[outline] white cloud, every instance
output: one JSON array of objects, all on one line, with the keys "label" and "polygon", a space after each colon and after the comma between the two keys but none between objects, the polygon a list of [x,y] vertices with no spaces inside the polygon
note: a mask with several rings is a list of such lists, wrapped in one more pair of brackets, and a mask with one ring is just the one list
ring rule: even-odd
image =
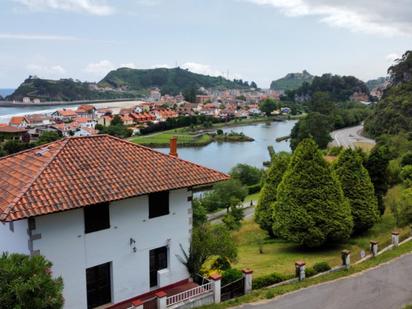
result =
[{"label": "white cloud", "polygon": [[172,68],[174,67],[168,64],[157,64],[155,66],[154,64],[151,68],[153,69],[158,68]]},{"label": "white cloud", "polygon": [[108,60],[102,60],[96,63],[92,63],[88,64],[84,70],[85,72],[97,75],[105,74],[114,69],[115,69],[115,65],[111,62]]},{"label": "white cloud", "polygon": [[362,0],[347,0],[343,1],[337,0],[245,0],[260,5],[266,5],[274,7],[280,10],[284,15],[293,17],[302,16],[315,16],[322,22],[334,27],[344,28],[356,32],[389,36],[405,35],[409,36],[412,32],[412,5],[409,0],[402,0],[395,4],[390,1]]},{"label": "white cloud", "polygon": [[387,55],[385,56],[387,57],[385,57],[388,62],[392,63],[396,60],[401,58],[401,55],[397,53],[391,53]]},{"label": "white cloud", "polygon": [[62,77],[66,72],[66,70],[60,65],[54,65],[48,66],[50,65],[29,64],[26,68],[29,72],[29,74],[34,75],[38,75],[44,78]]},{"label": "white cloud", "polygon": [[73,41],[78,40],[78,38],[70,36],[51,35],[35,34],[24,34],[0,33],[0,39],[21,40],[40,40],[61,41]]},{"label": "white cloud", "polygon": [[36,11],[49,10],[49,9],[58,10],[68,11],[81,13],[85,13],[93,15],[103,16],[110,15],[114,13],[114,8],[106,4],[101,0],[14,0],[32,10]]},{"label": "white cloud", "polygon": [[[228,72],[225,72],[207,64],[203,64],[192,62],[187,62],[178,66],[182,67],[180,68],[186,69],[194,73],[213,76],[223,76],[223,77],[231,79],[236,78],[240,78],[242,77],[238,74],[229,72],[229,76],[228,77]],[[172,68],[176,66],[174,66],[167,64],[158,64],[151,67],[152,68]]]}]

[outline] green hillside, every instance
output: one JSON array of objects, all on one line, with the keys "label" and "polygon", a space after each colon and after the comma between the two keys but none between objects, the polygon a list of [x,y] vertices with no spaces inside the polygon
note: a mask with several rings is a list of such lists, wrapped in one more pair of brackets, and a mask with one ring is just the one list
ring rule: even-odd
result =
[{"label": "green hillside", "polygon": [[309,73],[305,70],[301,73],[290,73],[288,74],[284,77],[277,80],[271,82],[270,89],[275,90],[294,90],[299,88],[305,82],[311,83],[314,77],[314,76]]},{"label": "green hillside", "polygon": [[372,114],[365,122],[365,128],[369,135],[377,137],[382,134],[390,134],[394,135],[403,132],[412,132],[412,51],[407,51],[404,55],[399,63],[389,68],[390,79],[391,85],[386,89],[382,98],[376,105]]},{"label": "green hillside", "polygon": [[175,95],[190,88],[198,88],[202,87],[206,88],[229,89],[244,88],[248,88],[245,84],[228,80],[222,77],[216,77],[197,74],[181,68],[174,68],[170,69],[164,68],[149,69],[145,70],[125,68],[119,68],[119,69],[109,72],[106,77],[101,80],[98,85],[101,87],[108,87],[114,89],[140,90],[152,88],[160,88],[162,94],[168,94]]},{"label": "green hillside", "polygon": [[38,77],[29,77],[9,96],[5,99],[10,100],[22,101],[23,97],[28,97],[32,99],[37,98],[43,101],[64,101],[89,100],[123,98],[129,98],[134,96],[135,94],[126,92],[104,91],[100,91],[93,88],[91,83],[78,81],[71,79],[50,80],[37,78]]},{"label": "green hillside", "polygon": [[379,77],[379,78],[367,81],[366,84],[366,85],[370,91],[371,91],[376,88],[383,86],[384,86],[387,81],[387,78],[385,77]]}]

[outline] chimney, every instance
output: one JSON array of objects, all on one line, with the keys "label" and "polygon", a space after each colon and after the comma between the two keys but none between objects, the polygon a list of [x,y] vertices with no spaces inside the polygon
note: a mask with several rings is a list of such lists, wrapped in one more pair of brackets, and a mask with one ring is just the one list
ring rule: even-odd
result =
[{"label": "chimney", "polygon": [[173,156],[178,157],[177,150],[177,137],[175,136],[170,139],[170,150],[169,155]]}]

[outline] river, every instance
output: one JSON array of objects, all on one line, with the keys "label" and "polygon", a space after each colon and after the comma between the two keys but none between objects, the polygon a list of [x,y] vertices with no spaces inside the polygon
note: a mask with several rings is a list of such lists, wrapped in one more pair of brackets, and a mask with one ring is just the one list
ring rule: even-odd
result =
[{"label": "river", "polygon": [[[229,172],[232,167],[239,163],[244,163],[261,168],[264,161],[269,161],[269,154],[267,148],[271,144],[276,152],[285,151],[291,152],[289,139],[286,141],[276,142],[275,138],[289,135],[296,121],[292,120],[280,122],[262,123],[244,126],[228,128],[224,128],[223,131],[228,132],[232,130],[236,132],[242,132],[246,135],[255,139],[253,142],[223,143],[214,142],[204,147],[192,147],[178,148],[178,154],[180,158],[211,168],[224,172]],[[159,148],[156,149],[164,153],[169,153],[169,148]]]}]

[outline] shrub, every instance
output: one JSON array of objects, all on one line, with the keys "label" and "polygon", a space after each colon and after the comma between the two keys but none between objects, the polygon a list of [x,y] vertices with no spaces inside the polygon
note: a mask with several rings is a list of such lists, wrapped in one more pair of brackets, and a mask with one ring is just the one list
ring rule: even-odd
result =
[{"label": "shrub", "polygon": [[254,282],[252,283],[253,289],[258,289],[272,285],[283,281],[287,279],[287,277],[283,275],[276,273],[271,273],[271,274],[259,277],[258,277],[252,281]]},{"label": "shrub", "polygon": [[407,165],[403,167],[401,172],[400,175],[400,176],[404,183],[408,186],[412,186],[412,165]]},{"label": "shrub", "polygon": [[227,258],[221,256],[215,255],[207,258],[200,268],[200,274],[205,277],[209,277],[211,274],[216,272],[221,273],[226,270],[230,269],[230,264]]},{"label": "shrub", "polygon": [[61,277],[57,278],[53,278],[51,270],[52,264],[41,256],[30,256],[19,254],[9,254],[4,253],[0,258],[0,308],[36,308],[59,309],[63,307],[64,301],[62,294],[63,286],[63,282]]},{"label": "shrub", "polygon": [[243,277],[243,273],[239,269],[231,268],[222,272],[222,286],[231,283],[240,279]]},{"label": "shrub", "polygon": [[330,270],[331,268],[331,266],[326,262],[319,262],[313,265],[313,269],[318,273],[324,272]]},{"label": "shrub", "polygon": [[305,270],[305,276],[308,278],[313,276],[317,274],[317,272],[314,268],[310,267],[307,267]]},{"label": "shrub", "polygon": [[403,167],[407,165],[412,165],[412,152],[410,151],[406,153],[402,156],[400,164],[402,168]]},{"label": "shrub", "polygon": [[261,188],[261,185],[259,184],[254,184],[256,185],[252,185],[248,186],[248,193],[249,195],[252,194],[260,192]]},{"label": "shrub", "polygon": [[268,290],[265,294],[265,298],[268,299],[272,299],[275,295],[273,290]]}]

